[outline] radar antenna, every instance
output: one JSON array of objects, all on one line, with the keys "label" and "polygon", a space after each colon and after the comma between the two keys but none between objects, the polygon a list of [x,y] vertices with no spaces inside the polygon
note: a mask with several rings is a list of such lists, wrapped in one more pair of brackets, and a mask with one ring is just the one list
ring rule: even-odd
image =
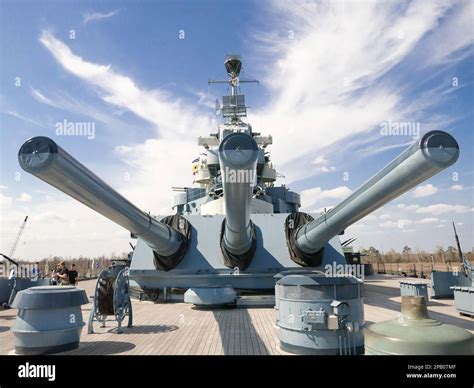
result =
[{"label": "radar antenna", "polygon": [[237,55],[226,55],[224,63],[229,79],[227,80],[217,80],[209,79],[207,84],[228,84],[230,87],[230,96],[223,96],[223,103],[221,111],[224,118],[226,117],[230,117],[232,121],[239,120],[239,117],[246,117],[246,109],[244,95],[239,95],[237,91],[238,86],[242,83],[259,83],[259,80],[240,80],[239,77],[242,67],[242,63],[241,56]]}]

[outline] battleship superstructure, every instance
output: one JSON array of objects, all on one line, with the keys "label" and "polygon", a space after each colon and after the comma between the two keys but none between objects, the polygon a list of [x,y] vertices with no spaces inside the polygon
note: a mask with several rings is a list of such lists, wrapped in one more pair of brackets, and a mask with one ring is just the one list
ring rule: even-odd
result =
[{"label": "battleship superstructure", "polygon": [[261,135],[245,122],[246,110],[244,95],[238,94],[239,78],[242,62],[238,56],[227,56],[225,64],[229,79],[222,82],[229,83],[230,95],[224,97],[220,108],[223,118],[217,132],[198,139],[198,144],[205,150],[193,163],[194,183],[193,187],[175,188],[172,206],[174,214],[163,217],[155,217],[139,209],[114,190],[50,139],[45,137],[37,137],[27,140],[18,153],[19,163],[23,169],[50,184],[130,231],[139,240],[132,254],[129,274],[132,284],[148,292],[160,293],[175,289],[187,289],[195,287],[225,287],[237,290],[262,290],[275,288],[275,275],[284,272],[325,269],[326,264],[346,264],[338,236],[350,225],[454,163],[459,156],[459,148],[453,136],[441,131],[428,132],[340,204],[324,214],[309,214],[300,212],[300,196],[283,185],[276,186],[277,173],[272,163],[267,147],[272,144],[272,137]]}]

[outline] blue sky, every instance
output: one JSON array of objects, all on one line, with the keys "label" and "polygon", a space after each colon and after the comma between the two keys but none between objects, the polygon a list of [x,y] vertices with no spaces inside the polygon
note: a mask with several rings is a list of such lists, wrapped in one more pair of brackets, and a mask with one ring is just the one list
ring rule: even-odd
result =
[{"label": "blue sky", "polygon": [[[258,132],[273,134],[272,159],[290,187],[302,194],[303,210],[312,211],[336,205],[413,141],[413,136],[382,136],[381,128],[384,123],[409,123],[424,133],[435,128],[453,133],[461,146],[461,156],[455,165],[348,229],[345,234],[359,238],[356,246],[399,249],[406,244],[415,249],[430,249],[454,244],[449,222],[455,221],[465,249],[473,247],[473,84],[474,80],[473,51],[472,2],[357,2],[299,2],[294,5],[269,1],[172,1],[143,2],[1,1],[1,73],[0,108],[1,148],[0,169],[1,251],[9,251],[24,214],[31,217],[17,255],[23,258],[50,255],[96,255],[127,251],[128,233],[31,176],[20,172],[16,155],[21,144],[30,136],[47,135],[145,210],[164,215],[170,211],[171,186],[191,185],[190,163],[199,151],[196,138],[214,131],[219,121],[213,110],[215,99],[226,93],[226,86],[207,86],[208,78],[224,78],[223,56],[228,53],[240,53],[244,60],[243,77],[261,79],[261,84],[243,87],[250,109],[248,120]],[[95,136],[58,136],[54,127],[62,121],[95,123]]]}]

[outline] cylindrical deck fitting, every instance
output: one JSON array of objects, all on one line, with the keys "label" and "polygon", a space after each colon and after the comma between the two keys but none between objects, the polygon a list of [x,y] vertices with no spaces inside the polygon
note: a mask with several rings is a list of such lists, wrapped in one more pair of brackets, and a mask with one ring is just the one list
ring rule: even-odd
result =
[{"label": "cylindrical deck fitting", "polygon": [[11,307],[18,308],[18,314],[12,331],[15,338],[15,350],[17,354],[30,355],[38,355],[56,353],[77,348],[79,344],[81,332],[84,325],[81,306],[88,303],[88,299],[85,290],[71,286],[43,286],[41,287],[34,287],[21,291],[17,295]]},{"label": "cylindrical deck fitting", "polygon": [[403,320],[410,320],[429,319],[427,307],[427,303],[424,297],[418,296],[401,296],[401,316]]},{"label": "cylindrical deck fitting", "polygon": [[434,175],[455,163],[459,155],[459,147],[454,137],[444,131],[431,131],[426,134],[360,187],[346,199],[334,208],[317,219],[301,227],[294,235],[297,248],[307,254],[312,254],[321,250],[327,241],[344,231],[347,227]]},{"label": "cylindrical deck fitting", "polygon": [[392,320],[372,324],[365,329],[366,342],[365,347],[366,354],[373,355],[469,355],[474,355],[473,336],[469,331],[453,325],[442,323],[429,317],[425,298],[421,296],[403,296],[401,303],[401,315]]},{"label": "cylindrical deck fitting", "polygon": [[26,141],[19,150],[18,157],[19,163],[22,169],[48,183],[116,223],[146,242],[152,250],[162,256],[170,256],[174,254],[181,248],[182,240],[179,234],[175,230],[153,218],[148,214],[139,209],[64,150],[48,137],[35,137]]},{"label": "cylindrical deck fitting", "polygon": [[249,135],[245,133],[232,133],[224,138],[221,143],[219,149],[219,158],[224,196],[225,228],[223,238],[223,244],[226,250],[232,254],[238,255],[244,254],[250,250],[252,245],[252,224],[250,218],[250,211],[253,189],[256,183],[256,169],[258,154],[258,146],[254,139]]}]

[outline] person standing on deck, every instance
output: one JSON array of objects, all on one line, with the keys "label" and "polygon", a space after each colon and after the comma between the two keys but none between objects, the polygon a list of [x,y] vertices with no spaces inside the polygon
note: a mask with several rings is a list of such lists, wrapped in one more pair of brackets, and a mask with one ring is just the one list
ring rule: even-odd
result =
[{"label": "person standing on deck", "polygon": [[68,285],[69,283],[69,277],[68,273],[69,273],[68,269],[66,266],[65,262],[64,261],[60,263],[60,269],[58,275],[57,274],[58,278],[60,285]]},{"label": "person standing on deck", "polygon": [[57,276],[58,268],[57,266],[51,271],[51,275],[50,284],[53,285],[58,285],[58,280]]},{"label": "person standing on deck", "polygon": [[77,285],[78,281],[78,273],[76,270],[75,265],[73,262],[71,270],[68,271],[69,283],[71,285]]}]

